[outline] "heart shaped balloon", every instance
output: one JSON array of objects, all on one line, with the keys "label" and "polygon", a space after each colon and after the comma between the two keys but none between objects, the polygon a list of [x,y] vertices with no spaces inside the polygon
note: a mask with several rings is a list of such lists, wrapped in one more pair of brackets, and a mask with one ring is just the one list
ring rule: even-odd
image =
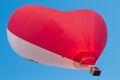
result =
[{"label": "heart shaped balloon", "polygon": [[44,64],[55,66],[62,67],[77,69],[89,69],[91,65],[92,67],[96,62],[100,56],[106,44],[107,36],[107,32],[106,25],[103,19],[100,15],[93,11],[89,10],[78,10],[70,11],[66,12],[52,9],[50,8],[34,5],[29,5],[18,8],[13,14],[12,14],[10,19],[8,25],[7,33],[9,42],[12,48],[20,55],[25,58],[39,63]]}]

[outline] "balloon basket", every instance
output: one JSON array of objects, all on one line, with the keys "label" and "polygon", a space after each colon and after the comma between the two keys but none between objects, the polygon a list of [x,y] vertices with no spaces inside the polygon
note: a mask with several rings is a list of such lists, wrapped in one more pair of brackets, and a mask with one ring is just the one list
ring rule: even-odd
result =
[{"label": "balloon basket", "polygon": [[95,67],[91,67],[90,72],[93,76],[100,76],[101,72],[101,70],[99,68]]}]

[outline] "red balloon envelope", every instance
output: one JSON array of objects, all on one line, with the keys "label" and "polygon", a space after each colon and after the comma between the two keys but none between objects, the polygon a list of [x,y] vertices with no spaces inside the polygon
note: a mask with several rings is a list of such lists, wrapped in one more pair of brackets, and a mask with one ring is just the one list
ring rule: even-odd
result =
[{"label": "red balloon envelope", "polygon": [[107,38],[107,32],[106,25],[103,19],[100,15],[93,11],[89,10],[77,10],[66,12],[61,11],[48,8],[40,6],[34,5],[28,5],[17,9],[12,15],[9,21],[7,33],[9,42],[11,46],[16,52],[17,53],[23,57],[28,59],[39,63],[44,64],[55,66],[62,67],[77,69],[90,69],[90,65],[91,66],[95,65],[96,62],[100,56],[105,46]]}]

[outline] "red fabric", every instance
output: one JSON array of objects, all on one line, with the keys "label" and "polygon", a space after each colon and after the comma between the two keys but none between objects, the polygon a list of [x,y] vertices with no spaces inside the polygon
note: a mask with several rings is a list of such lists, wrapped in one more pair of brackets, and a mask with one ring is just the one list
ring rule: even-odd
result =
[{"label": "red fabric", "polygon": [[[89,56],[88,54],[93,55],[91,56],[95,58],[95,61],[87,61],[83,64],[87,63],[88,64],[95,64],[96,60],[98,59],[104,48],[106,43],[107,37],[107,31],[106,26],[104,21],[100,15],[93,11],[87,10],[78,10],[67,12],[60,11],[44,7],[40,6],[32,5],[27,5],[29,6],[24,6],[16,10],[12,15],[10,19],[8,24],[8,28],[12,33],[21,38],[31,43],[48,50],[67,58],[80,62],[82,58],[78,60],[77,58],[76,60],[77,55],[81,56],[83,55],[87,57]],[[81,54],[81,52],[86,52],[83,54]]]}]

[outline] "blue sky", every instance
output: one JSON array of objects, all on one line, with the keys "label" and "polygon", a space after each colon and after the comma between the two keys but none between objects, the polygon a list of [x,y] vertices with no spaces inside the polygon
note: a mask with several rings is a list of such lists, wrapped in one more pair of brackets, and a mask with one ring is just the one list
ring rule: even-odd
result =
[{"label": "blue sky", "polygon": [[[120,79],[119,76],[120,78],[120,45],[120,30],[120,1],[118,0],[0,0],[0,80],[113,80]],[[89,71],[81,70],[75,70],[59,68],[47,66],[39,64],[36,64],[26,60],[16,54],[11,48],[7,40],[6,32],[8,21],[10,17],[10,16],[15,9],[19,7],[28,4],[36,4],[49,7],[60,10],[67,11],[79,9],[90,9],[95,11],[102,15],[107,25],[108,31],[108,39],[106,47],[103,53],[97,62],[96,66],[98,66],[101,68],[102,72],[101,76],[97,77],[91,76],[89,73]]]}]

